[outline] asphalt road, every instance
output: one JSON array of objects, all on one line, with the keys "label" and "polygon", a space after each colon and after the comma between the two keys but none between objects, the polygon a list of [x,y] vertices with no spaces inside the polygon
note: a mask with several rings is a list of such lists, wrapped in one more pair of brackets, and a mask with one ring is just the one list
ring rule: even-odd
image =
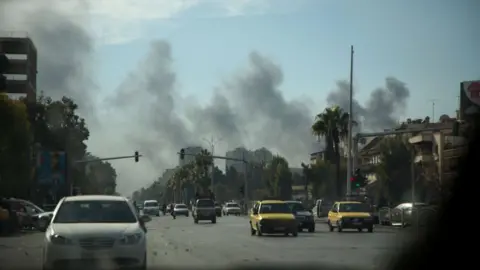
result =
[{"label": "asphalt road", "polygon": [[[407,237],[402,233],[389,229],[378,229],[373,233],[351,231],[341,232],[329,232],[327,226],[322,223],[317,223],[317,229],[315,233],[300,233],[298,237],[270,236],[259,237],[250,235],[248,220],[244,217],[222,217],[217,219],[217,225],[205,221],[195,225],[191,217],[178,217],[174,220],[169,216],[153,217],[148,224],[148,264],[149,268],[160,266],[178,266],[203,267],[214,266],[221,267],[250,264],[260,265],[273,263],[283,265],[312,263],[318,266],[320,263],[372,269],[381,266],[392,254],[396,254],[399,248]],[[11,269],[18,268],[41,269],[42,260],[41,253],[44,234],[37,232],[31,232],[17,236],[0,238],[0,269]]]}]

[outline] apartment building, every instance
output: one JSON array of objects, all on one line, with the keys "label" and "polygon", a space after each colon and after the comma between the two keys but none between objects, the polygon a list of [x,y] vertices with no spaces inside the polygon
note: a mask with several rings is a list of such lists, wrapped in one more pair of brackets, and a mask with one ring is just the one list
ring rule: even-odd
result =
[{"label": "apartment building", "polygon": [[26,34],[14,32],[4,33],[0,33],[0,55],[5,55],[8,59],[8,64],[6,72],[4,74],[6,78],[6,92],[9,94],[18,94],[25,95],[29,101],[36,101],[37,75],[37,50],[33,42]]},{"label": "apartment building", "polygon": [[[414,162],[420,165],[423,164],[433,163],[437,166],[438,178],[439,182],[452,180],[456,176],[456,172],[458,161],[462,154],[466,151],[467,145],[467,139],[461,136],[454,136],[453,131],[453,123],[458,120],[444,115],[440,119],[440,123],[434,123],[432,127],[435,127],[441,129],[441,131],[435,132],[423,132],[414,136],[409,139],[409,143],[413,145],[415,149],[415,157]],[[463,123],[459,125],[461,130],[466,127]]]},{"label": "apartment building", "polygon": [[[226,152],[226,157],[241,160],[245,159],[249,163],[261,164],[265,164],[269,162],[273,159],[273,154],[267,149],[262,147],[253,151],[250,151],[243,147],[239,147],[235,149]],[[225,165],[226,170],[232,167],[238,172],[245,172],[245,164],[241,161],[230,160],[226,160]]]}]

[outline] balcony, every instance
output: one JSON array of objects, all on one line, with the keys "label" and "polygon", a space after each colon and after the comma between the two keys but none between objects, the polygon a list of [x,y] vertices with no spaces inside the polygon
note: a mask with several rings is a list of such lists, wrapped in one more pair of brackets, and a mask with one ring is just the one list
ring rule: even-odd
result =
[{"label": "balcony", "polygon": [[415,136],[414,136],[410,138],[408,140],[410,144],[429,143],[432,143],[434,139],[432,134],[420,134]]},{"label": "balcony", "polygon": [[31,84],[30,81],[25,78],[26,79],[20,80],[7,80],[7,93],[16,94],[20,94],[35,95],[36,91],[35,90]]},{"label": "balcony", "polygon": [[466,152],[467,148],[466,146],[459,146],[461,147],[457,147],[448,149],[444,149],[443,154],[443,158],[446,159],[457,159],[461,157]]},{"label": "balcony", "polygon": [[13,59],[9,58],[9,66],[7,72],[4,73],[9,74],[27,74],[28,72],[28,60],[26,59]]},{"label": "balcony", "polygon": [[1,52],[6,54],[27,55],[36,54],[36,49],[33,43],[30,38],[26,37],[20,37],[0,36],[0,44]]}]

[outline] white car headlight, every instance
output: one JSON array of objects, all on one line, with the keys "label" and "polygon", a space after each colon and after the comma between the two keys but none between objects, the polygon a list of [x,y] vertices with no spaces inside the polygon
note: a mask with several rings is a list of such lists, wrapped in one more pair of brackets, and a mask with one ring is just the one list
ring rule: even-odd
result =
[{"label": "white car headlight", "polygon": [[125,235],[120,239],[120,243],[126,245],[130,245],[137,244],[142,239],[143,235],[144,234],[138,233],[134,233],[136,234],[129,234]]},{"label": "white car headlight", "polygon": [[53,234],[49,236],[48,239],[52,244],[61,245],[72,245],[73,243],[73,241],[72,240],[60,235],[56,234]]}]

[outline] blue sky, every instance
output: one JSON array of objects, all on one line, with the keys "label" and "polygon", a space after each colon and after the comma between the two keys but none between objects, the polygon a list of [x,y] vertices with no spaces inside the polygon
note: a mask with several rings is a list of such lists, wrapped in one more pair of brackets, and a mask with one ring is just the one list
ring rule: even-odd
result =
[{"label": "blue sky", "polygon": [[357,99],[362,103],[374,88],[383,86],[385,77],[393,76],[407,84],[411,93],[406,114],[398,118],[432,115],[431,100],[436,99],[436,118],[443,113],[453,115],[456,108],[460,81],[480,78],[478,66],[480,62],[478,28],[480,20],[476,13],[480,3],[474,0],[457,1],[437,0],[408,1],[353,0],[337,1],[307,0],[285,1],[269,1],[270,6],[264,6],[261,11],[253,9],[238,16],[224,16],[216,11],[213,5],[198,5],[188,9],[169,19],[146,20],[139,26],[143,34],[139,38],[118,44],[104,44],[98,48],[96,58],[101,67],[97,77],[103,91],[112,91],[145,54],[152,39],[165,39],[171,43],[175,62],[175,69],[181,82],[180,91],[185,95],[193,95],[207,103],[214,87],[246,63],[248,54],[255,50],[271,58],[282,67],[285,77],[282,92],[287,99],[308,98],[314,101],[320,112],[325,105],[327,93],[335,87],[335,81],[349,77],[350,44],[355,46],[354,81]]}]

